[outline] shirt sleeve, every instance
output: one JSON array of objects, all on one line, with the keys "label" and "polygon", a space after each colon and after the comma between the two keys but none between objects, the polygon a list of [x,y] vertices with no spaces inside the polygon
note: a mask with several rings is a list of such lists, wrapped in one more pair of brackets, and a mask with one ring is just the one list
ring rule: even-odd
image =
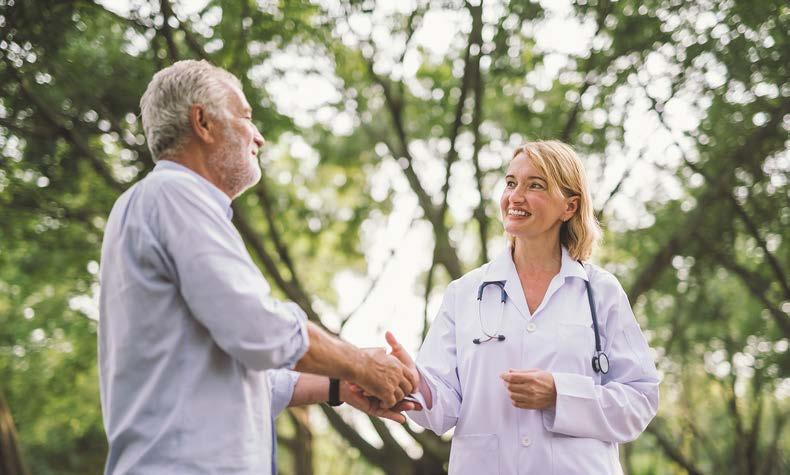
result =
[{"label": "shirt sleeve", "polygon": [[273,370],[267,370],[266,373],[271,389],[272,394],[271,401],[271,411],[272,417],[277,417],[289,404],[292,398],[295,386],[300,376],[300,373],[293,371],[282,369],[277,369]]},{"label": "shirt sleeve", "polygon": [[307,318],[296,304],[279,302],[272,297],[269,285],[251,259],[238,232],[215,204],[190,187],[191,183],[185,180],[171,180],[164,184],[157,195],[151,220],[159,234],[156,238],[162,245],[163,259],[171,265],[172,275],[186,304],[195,318],[207,329],[215,343],[227,353],[247,367],[254,370],[293,367],[306,351],[308,346]]},{"label": "shirt sleeve", "polygon": [[543,412],[544,424],[547,430],[571,436],[593,438],[608,442],[623,443],[636,439],[645,429],[657,412],[659,397],[659,377],[646,340],[635,318],[625,293],[617,282],[609,296],[601,296],[611,302],[606,322],[607,347],[603,349],[610,360],[610,371],[601,376],[601,385],[597,384],[592,377],[580,374],[566,373],[553,373],[558,399],[554,408]]},{"label": "shirt sleeve", "polygon": [[456,362],[456,348],[453,286],[452,282],[447,289],[439,313],[432,323],[417,357],[416,364],[421,377],[431,391],[432,405],[429,409],[424,397],[419,391],[413,395],[424,408],[420,411],[407,411],[406,413],[414,422],[440,435],[446,432],[457,424],[462,398]]}]

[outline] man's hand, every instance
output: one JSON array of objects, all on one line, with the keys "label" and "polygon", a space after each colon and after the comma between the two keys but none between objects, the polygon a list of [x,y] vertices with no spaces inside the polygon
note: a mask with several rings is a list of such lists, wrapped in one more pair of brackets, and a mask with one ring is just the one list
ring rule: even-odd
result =
[{"label": "man's hand", "polygon": [[387,354],[383,348],[365,351],[364,365],[360,369],[352,382],[358,385],[367,394],[379,399],[383,407],[392,408],[407,394],[413,393],[418,382],[411,370],[395,357]]},{"label": "man's hand", "polygon": [[510,395],[511,400],[514,406],[523,409],[544,409],[552,407],[556,404],[557,393],[553,377],[551,373],[538,369],[534,369],[519,371],[510,369],[507,373],[499,375],[503,380]]},{"label": "man's hand", "polygon": [[367,397],[363,395],[362,389],[352,383],[341,381],[340,386],[340,400],[365,413],[377,417],[389,419],[397,422],[403,424],[406,420],[405,416],[400,412],[412,410],[421,410],[420,404],[407,401],[400,401],[393,407],[389,409],[383,406],[379,400],[372,397]]}]

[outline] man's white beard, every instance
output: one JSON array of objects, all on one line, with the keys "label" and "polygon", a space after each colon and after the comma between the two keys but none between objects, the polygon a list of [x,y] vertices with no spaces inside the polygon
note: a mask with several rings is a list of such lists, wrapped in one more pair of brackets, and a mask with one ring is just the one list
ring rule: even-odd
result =
[{"label": "man's white beard", "polygon": [[232,139],[232,136],[226,128],[222,133],[226,139],[225,144],[216,155],[210,158],[211,166],[217,173],[222,185],[222,189],[234,199],[244,191],[257,183],[261,176],[261,171],[259,165],[253,161],[245,147]]}]

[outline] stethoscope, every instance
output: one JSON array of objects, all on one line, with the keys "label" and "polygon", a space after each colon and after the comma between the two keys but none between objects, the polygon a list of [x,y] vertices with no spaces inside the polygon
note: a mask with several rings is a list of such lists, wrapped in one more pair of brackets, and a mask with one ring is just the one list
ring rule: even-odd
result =
[{"label": "stethoscope", "polygon": [[[473,339],[473,343],[477,345],[491,341],[504,341],[506,336],[496,331],[489,334],[483,323],[481,309],[483,292],[487,286],[494,285],[500,289],[500,295],[501,309],[499,321],[500,328],[504,317],[504,309],[506,301],[508,297],[505,288],[506,281],[483,281],[478,288],[477,301],[478,316],[482,332],[486,338],[477,338]],[[610,368],[608,358],[601,348],[600,337],[592,287],[591,286],[589,280],[585,280],[586,291],[592,318],[595,341],[595,353],[592,359],[592,368],[597,373],[607,374]]]}]

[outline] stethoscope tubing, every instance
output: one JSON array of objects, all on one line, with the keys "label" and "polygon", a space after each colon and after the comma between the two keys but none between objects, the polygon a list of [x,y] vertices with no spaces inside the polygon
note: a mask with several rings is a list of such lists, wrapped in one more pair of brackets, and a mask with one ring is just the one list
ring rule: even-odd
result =
[{"label": "stethoscope tubing", "polygon": [[[608,357],[602,350],[596,309],[593,290],[589,280],[585,280],[585,285],[593,326],[595,341],[595,354],[592,358],[592,366],[595,372],[605,374],[609,372],[609,362]],[[505,336],[495,331],[492,335],[487,332],[483,323],[481,309],[483,292],[487,286],[494,285],[500,288],[501,295],[500,299],[502,309],[498,328],[501,328],[504,317],[504,308],[508,297],[505,287],[506,281],[483,281],[478,288],[477,299],[477,303],[478,317],[482,333],[485,335],[486,339],[478,338],[473,339],[473,343],[477,345],[491,341],[505,341]],[[580,265],[584,266],[582,262],[578,261]]]}]

